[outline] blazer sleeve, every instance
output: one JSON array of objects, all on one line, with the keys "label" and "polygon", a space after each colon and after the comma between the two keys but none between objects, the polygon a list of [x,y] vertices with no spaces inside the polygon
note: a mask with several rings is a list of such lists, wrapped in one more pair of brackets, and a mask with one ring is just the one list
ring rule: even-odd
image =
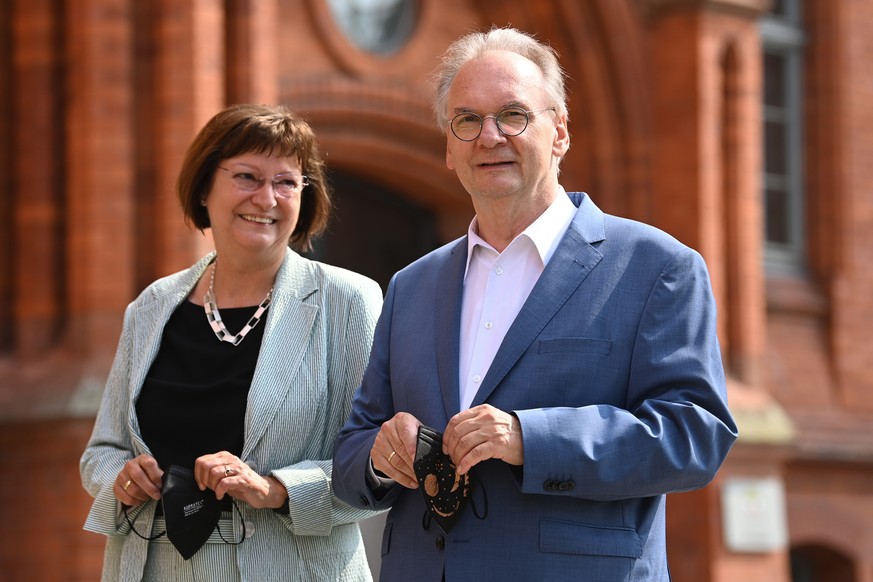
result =
[{"label": "blazer sleeve", "polygon": [[[114,481],[126,462],[136,456],[129,429],[130,377],[132,334],[131,323],[134,307],[132,303],[125,312],[122,332],[91,435],[80,461],[80,474],[83,486],[94,499],[84,526],[86,530],[107,535],[127,532],[129,528],[121,517],[121,507],[113,492]],[[132,517],[142,509],[144,503],[130,512]]]},{"label": "blazer sleeve", "polygon": [[392,314],[396,289],[396,274],[389,284],[379,320],[376,326],[371,356],[360,388],[356,392],[350,416],[338,435],[334,454],[333,477],[333,486],[337,496],[353,506],[380,509],[389,508],[403,488],[395,483],[390,487],[372,488],[373,484],[367,477],[370,472],[370,452],[383,420],[395,416],[394,403],[389,375],[389,351]]},{"label": "blazer sleeve", "polygon": [[[328,408],[329,414],[327,436],[330,450],[337,434],[351,411],[353,396],[364,373],[371,347],[375,325],[382,303],[381,289],[375,282],[369,280],[357,287],[344,312],[331,314],[334,320],[331,324],[339,331],[333,336],[334,341],[328,348]],[[289,496],[288,514],[278,516],[289,530],[298,535],[328,535],[334,526],[355,522],[373,515],[372,511],[351,507],[334,495],[332,484],[332,459],[324,460],[307,460],[270,472],[285,486]]]},{"label": "blazer sleeve", "polygon": [[[694,489],[704,486],[713,478],[737,436],[737,430],[727,406],[725,379],[716,331],[716,307],[705,262],[696,251],[684,247],[666,264],[652,287],[641,318],[630,358],[625,407],[597,405],[514,411],[522,426],[525,462],[520,475],[520,488],[527,493],[562,495],[598,500],[636,498]],[[546,483],[573,483],[562,488],[547,488]]]}]

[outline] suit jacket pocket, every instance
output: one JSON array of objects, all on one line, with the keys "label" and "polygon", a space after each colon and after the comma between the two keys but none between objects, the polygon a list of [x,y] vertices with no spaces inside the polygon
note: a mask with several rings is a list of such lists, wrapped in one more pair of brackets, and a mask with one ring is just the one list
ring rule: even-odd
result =
[{"label": "suit jacket pocket", "polygon": [[539,353],[586,353],[608,355],[611,349],[612,341],[608,340],[591,338],[571,337],[565,337],[563,338],[548,338],[540,340]]},{"label": "suit jacket pocket", "polygon": [[633,528],[596,526],[566,521],[550,519],[541,519],[540,524],[540,551],[553,553],[640,558],[642,554],[642,545],[638,534]]}]

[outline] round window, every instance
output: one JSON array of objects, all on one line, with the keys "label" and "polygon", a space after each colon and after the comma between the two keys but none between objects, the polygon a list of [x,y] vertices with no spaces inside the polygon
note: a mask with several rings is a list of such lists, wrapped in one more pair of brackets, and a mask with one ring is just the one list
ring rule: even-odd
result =
[{"label": "round window", "polygon": [[417,14],[417,0],[327,0],[334,19],[347,37],[357,46],[365,51],[382,55],[394,53],[402,47],[411,36]]}]

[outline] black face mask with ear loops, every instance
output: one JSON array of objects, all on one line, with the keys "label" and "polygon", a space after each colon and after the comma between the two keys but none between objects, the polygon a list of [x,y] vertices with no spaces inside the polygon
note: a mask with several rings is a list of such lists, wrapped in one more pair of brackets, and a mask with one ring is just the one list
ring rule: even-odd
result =
[{"label": "black face mask with ear loops", "polygon": [[221,512],[221,505],[212,490],[208,489],[201,491],[195,481],[193,471],[176,465],[170,465],[163,475],[161,497],[168,538],[185,560],[190,559],[208,539],[218,523]]},{"label": "black face mask with ear loops", "polygon": [[457,474],[456,467],[449,456],[442,452],[442,434],[432,428],[422,425],[418,428],[418,437],[413,467],[430,517],[435,521],[446,534],[450,532],[465,506],[470,494],[470,476]]},{"label": "black face mask with ear loops", "polygon": [[[198,487],[192,470],[176,465],[170,465],[162,476],[161,502],[166,530],[155,535],[146,536],[137,531],[134,525],[139,513],[131,520],[128,514],[128,508],[123,506],[124,514],[131,531],[139,537],[150,541],[155,540],[165,535],[185,560],[189,560],[206,542],[218,524],[222,511],[221,503],[210,488],[202,491]],[[246,539],[245,526],[240,509],[232,498],[232,505],[239,516],[242,529],[240,541],[228,541],[221,532],[220,527],[217,531],[224,543],[238,545]]]}]

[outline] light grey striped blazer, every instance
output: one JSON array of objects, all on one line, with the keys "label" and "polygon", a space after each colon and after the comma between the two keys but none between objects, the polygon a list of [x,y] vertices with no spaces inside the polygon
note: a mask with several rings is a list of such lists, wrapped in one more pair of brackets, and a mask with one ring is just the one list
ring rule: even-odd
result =
[{"label": "light grey striped blazer", "polygon": [[[382,293],[377,284],[364,276],[306,259],[288,249],[274,285],[273,299],[265,323],[264,338],[248,399],[242,460],[262,474],[272,474],[288,488],[290,512],[287,516],[237,503],[252,536],[235,548],[242,580],[370,580],[370,575],[357,521],[375,513],[351,508],[332,494],[331,461],[334,438],[350,411],[351,399],[366,366],[376,319],[381,309]],[[149,543],[130,532],[111,487],[125,461],[150,450],[142,440],[134,405],[146,375],[158,351],[163,328],[176,307],[184,301],[212,259],[212,253],[188,269],[154,282],[126,309],[121,337],[89,443],[79,463],[83,486],[95,499],[83,528],[108,536],[102,579],[123,582],[141,580]],[[156,502],[148,502],[131,511],[139,532],[150,532]]]}]

